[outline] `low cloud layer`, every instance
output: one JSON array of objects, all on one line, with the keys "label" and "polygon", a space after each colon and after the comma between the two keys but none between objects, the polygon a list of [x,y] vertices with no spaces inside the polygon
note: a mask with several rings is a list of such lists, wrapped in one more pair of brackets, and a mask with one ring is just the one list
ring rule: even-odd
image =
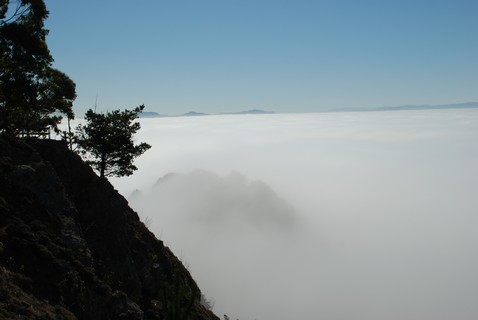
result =
[{"label": "low cloud layer", "polygon": [[203,244],[207,247],[223,247],[227,251],[227,241],[221,240],[219,244],[214,243],[218,237],[225,237],[238,240],[253,234],[261,235],[270,234],[284,235],[295,232],[298,223],[296,214],[292,206],[276,194],[272,188],[263,182],[259,181],[249,181],[244,175],[234,172],[224,177],[208,171],[200,170],[195,170],[186,174],[170,173],[161,178],[152,186],[145,186],[144,189],[134,191],[129,198],[130,205],[138,209],[143,220],[149,225],[150,229],[158,234],[162,234],[167,241],[171,241],[171,246],[181,251],[188,252],[186,259],[193,255],[188,249],[189,243],[198,243],[201,239],[207,242],[210,236],[212,242]]},{"label": "low cloud layer", "polygon": [[132,204],[139,206],[148,203],[147,207],[161,208],[163,206],[176,211],[175,215],[182,215],[185,220],[191,219],[205,224],[206,228],[211,224],[239,223],[249,226],[260,228],[292,228],[295,223],[293,208],[284,199],[279,197],[268,185],[260,181],[248,181],[244,175],[234,172],[223,178],[214,173],[202,170],[196,170],[188,174],[179,174],[171,173],[159,179],[151,190],[146,190],[142,193],[136,193],[131,200]]},{"label": "low cloud layer", "polygon": [[148,219],[151,229],[186,262],[205,295],[215,300],[215,312],[243,320],[252,319],[401,319],[476,319],[478,315],[477,297],[478,235],[475,228],[478,224],[478,146],[478,110],[435,110],[421,111],[243,116],[214,116],[195,118],[144,119],[137,140],[149,142],[154,147],[135,162],[140,170],[131,177],[111,180],[126,197],[138,189],[130,203],[144,219]]}]

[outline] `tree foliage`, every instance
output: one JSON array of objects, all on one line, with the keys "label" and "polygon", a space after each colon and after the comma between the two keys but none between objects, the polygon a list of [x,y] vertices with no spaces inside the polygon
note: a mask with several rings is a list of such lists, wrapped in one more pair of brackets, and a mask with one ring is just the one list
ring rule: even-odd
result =
[{"label": "tree foliage", "polygon": [[64,73],[52,67],[53,59],[47,46],[46,39],[48,32],[44,27],[44,22],[49,13],[43,0],[8,0],[0,2],[0,132],[16,136],[23,135],[29,136],[31,132],[42,131],[48,127],[56,129],[62,115],[66,115],[70,119],[74,117],[72,106],[73,101],[76,97],[75,83]]},{"label": "tree foliage", "polygon": [[116,176],[118,177],[131,175],[137,168],[133,163],[134,158],[138,157],[151,147],[147,142],[134,145],[133,136],[140,128],[139,122],[135,122],[139,114],[144,108],[144,104],[132,110],[116,110],[104,113],[97,113],[90,109],[85,113],[85,124],[79,125],[76,131],[76,142],[85,158],[86,162],[90,164],[94,169],[98,171],[101,177]]}]

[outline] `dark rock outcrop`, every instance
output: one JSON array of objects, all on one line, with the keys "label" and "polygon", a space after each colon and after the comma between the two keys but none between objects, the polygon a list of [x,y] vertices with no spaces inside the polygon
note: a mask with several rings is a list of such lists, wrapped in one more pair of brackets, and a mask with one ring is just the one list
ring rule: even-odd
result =
[{"label": "dark rock outcrop", "polygon": [[60,141],[42,140],[26,142],[0,137],[0,319],[219,319],[200,304],[201,293],[188,271],[169,249],[146,228],[124,198],[116,191],[106,179],[99,178],[78,156],[71,152]]}]

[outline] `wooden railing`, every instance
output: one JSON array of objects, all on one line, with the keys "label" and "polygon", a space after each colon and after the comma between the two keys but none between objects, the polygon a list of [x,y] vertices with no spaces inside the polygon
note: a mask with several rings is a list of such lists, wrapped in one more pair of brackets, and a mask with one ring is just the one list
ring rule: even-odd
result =
[{"label": "wooden railing", "polygon": [[21,137],[33,137],[43,139],[51,139],[51,129],[52,128],[48,127],[41,130],[23,131],[18,135]]}]

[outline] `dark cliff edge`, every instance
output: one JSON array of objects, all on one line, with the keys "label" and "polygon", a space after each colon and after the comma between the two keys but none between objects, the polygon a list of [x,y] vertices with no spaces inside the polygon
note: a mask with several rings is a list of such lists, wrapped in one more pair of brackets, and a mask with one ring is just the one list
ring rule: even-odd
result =
[{"label": "dark cliff edge", "polygon": [[75,154],[71,152],[60,141],[44,140],[25,142],[7,138],[0,138],[0,319],[220,319],[200,304],[201,293],[189,272],[171,251],[147,229],[125,200],[106,179],[101,179]]}]

